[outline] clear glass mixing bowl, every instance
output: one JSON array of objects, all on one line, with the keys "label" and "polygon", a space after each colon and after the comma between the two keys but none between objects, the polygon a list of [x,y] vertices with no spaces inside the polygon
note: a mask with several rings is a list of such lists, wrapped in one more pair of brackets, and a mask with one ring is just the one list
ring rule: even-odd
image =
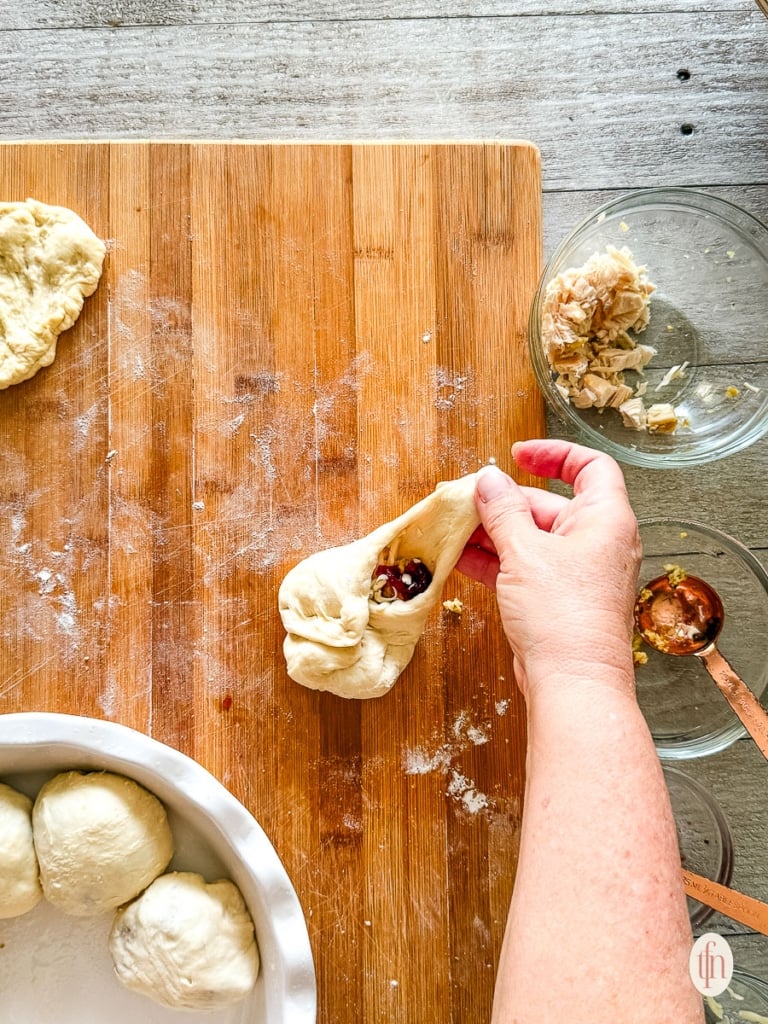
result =
[{"label": "clear glass mixing bowl", "polygon": [[[745,211],[724,200],[681,187],[635,191],[608,202],[588,217],[563,241],[545,267],[529,316],[529,351],[539,386],[551,407],[584,444],[604,450],[624,463],[651,468],[683,467],[706,463],[742,450],[764,436],[768,426],[768,228]],[[544,349],[541,324],[548,284],[565,270],[582,267],[592,255],[609,247],[628,248],[637,264],[645,266],[655,289],[650,298],[650,323],[635,339],[657,351],[641,376],[635,371],[625,371],[626,384],[646,383],[645,404],[672,404],[681,424],[673,433],[657,433],[626,427],[617,409],[578,409],[558,388]],[[676,367],[685,368],[665,384],[666,375]]]}]

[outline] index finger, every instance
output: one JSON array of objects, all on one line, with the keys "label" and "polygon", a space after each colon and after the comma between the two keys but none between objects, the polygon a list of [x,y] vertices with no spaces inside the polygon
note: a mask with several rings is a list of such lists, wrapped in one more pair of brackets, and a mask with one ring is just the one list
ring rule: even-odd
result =
[{"label": "index finger", "polygon": [[557,479],[574,487],[574,494],[586,492],[604,497],[616,493],[626,500],[627,494],[623,473],[615,460],[606,454],[584,446],[558,439],[538,439],[515,443],[512,450],[514,459],[520,467],[538,475],[553,479]]}]

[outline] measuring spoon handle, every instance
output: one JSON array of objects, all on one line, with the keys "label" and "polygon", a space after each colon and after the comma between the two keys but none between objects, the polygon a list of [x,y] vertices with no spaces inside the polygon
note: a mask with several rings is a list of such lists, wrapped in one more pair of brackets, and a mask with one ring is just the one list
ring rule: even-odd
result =
[{"label": "measuring spoon handle", "polygon": [[768,905],[755,898],[739,892],[683,868],[683,883],[686,894],[701,903],[763,934],[768,936]]},{"label": "measuring spoon handle", "polygon": [[723,695],[759,748],[764,756],[768,759],[768,712],[761,704],[749,688],[737,674],[722,654],[712,645],[698,655]]}]

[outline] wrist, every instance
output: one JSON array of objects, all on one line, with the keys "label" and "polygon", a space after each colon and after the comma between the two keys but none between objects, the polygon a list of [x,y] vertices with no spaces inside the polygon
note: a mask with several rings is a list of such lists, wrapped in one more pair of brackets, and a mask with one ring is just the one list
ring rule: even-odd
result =
[{"label": "wrist", "polygon": [[542,695],[548,700],[552,694],[564,693],[588,696],[597,691],[613,691],[630,697],[635,701],[635,683],[634,666],[630,639],[620,641],[604,642],[597,646],[579,644],[572,647],[565,644],[557,651],[530,651],[521,662],[526,681],[526,697],[530,700]]}]

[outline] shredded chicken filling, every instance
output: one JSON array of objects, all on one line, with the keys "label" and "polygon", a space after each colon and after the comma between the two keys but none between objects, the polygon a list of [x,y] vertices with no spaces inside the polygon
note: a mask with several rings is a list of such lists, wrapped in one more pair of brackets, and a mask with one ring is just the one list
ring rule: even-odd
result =
[{"label": "shredded chicken filling", "polygon": [[634,371],[642,376],[644,368],[656,353],[654,348],[636,342],[635,337],[648,326],[650,314],[650,297],[655,288],[648,278],[646,268],[636,264],[629,249],[608,246],[604,253],[595,253],[582,267],[566,269],[549,283],[545,293],[542,318],[542,343],[550,366],[557,375],[555,383],[561,394],[577,408],[617,408],[625,426],[637,430],[673,432],[679,422],[673,411],[669,416],[669,405],[646,408],[642,398],[646,383],[633,387],[625,381],[624,371]]}]

